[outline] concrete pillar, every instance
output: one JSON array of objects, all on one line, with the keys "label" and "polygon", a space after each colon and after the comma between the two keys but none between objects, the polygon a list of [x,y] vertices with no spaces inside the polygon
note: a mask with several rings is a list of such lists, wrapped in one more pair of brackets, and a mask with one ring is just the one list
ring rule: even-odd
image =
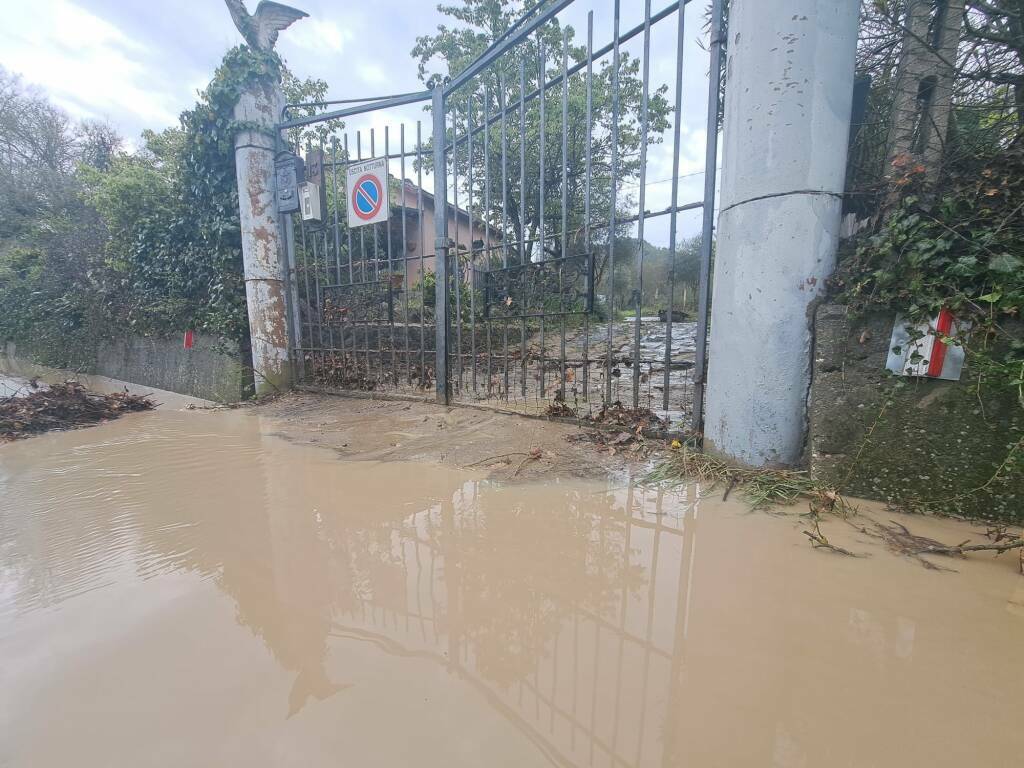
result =
[{"label": "concrete pillar", "polygon": [[847,156],[860,0],[732,0],[729,11],[722,182],[714,279],[705,434],[706,449],[749,467],[799,465],[804,453],[807,396],[810,382],[813,308],[835,266]]},{"label": "concrete pillar", "polygon": [[235,141],[235,151],[245,280],[256,394],[265,394],[287,388],[291,382],[287,325],[287,306],[285,284],[284,234],[281,230],[275,197],[275,130],[284,106],[284,98],[278,83],[265,82],[253,86],[243,93],[235,110],[235,120],[251,128],[239,132]]}]

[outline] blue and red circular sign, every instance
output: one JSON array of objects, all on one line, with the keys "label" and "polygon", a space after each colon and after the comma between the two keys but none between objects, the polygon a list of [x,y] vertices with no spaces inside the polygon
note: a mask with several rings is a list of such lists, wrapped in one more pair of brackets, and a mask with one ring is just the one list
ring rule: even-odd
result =
[{"label": "blue and red circular sign", "polygon": [[384,200],[383,190],[379,180],[374,174],[364,174],[353,187],[352,198],[353,209],[358,217],[365,221],[369,221],[378,215],[382,207]]}]

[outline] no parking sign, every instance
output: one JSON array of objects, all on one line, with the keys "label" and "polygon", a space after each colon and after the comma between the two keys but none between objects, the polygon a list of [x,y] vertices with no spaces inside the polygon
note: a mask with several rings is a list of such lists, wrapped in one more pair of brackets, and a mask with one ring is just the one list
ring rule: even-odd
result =
[{"label": "no parking sign", "polygon": [[348,227],[355,227],[387,221],[389,217],[389,196],[387,192],[387,161],[383,158],[350,165],[347,174]]}]

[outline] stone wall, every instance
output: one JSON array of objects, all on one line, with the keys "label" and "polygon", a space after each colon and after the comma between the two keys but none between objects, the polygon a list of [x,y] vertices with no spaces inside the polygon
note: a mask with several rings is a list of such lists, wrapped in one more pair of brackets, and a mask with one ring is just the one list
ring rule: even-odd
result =
[{"label": "stone wall", "polygon": [[1024,517],[1024,473],[1021,462],[1005,467],[996,481],[992,479],[1024,432],[1024,413],[1014,391],[984,386],[966,369],[960,382],[894,377],[884,367],[894,320],[893,313],[877,313],[852,319],[844,306],[824,304],[817,309],[814,364],[809,413],[811,468],[813,475],[842,488],[847,495],[928,506],[962,514],[1021,521]]},{"label": "stone wall", "polygon": [[[132,337],[100,341],[81,367],[81,373],[93,374],[218,402],[234,402],[243,398],[251,383],[246,381],[246,368],[240,351],[230,352],[227,343],[216,338],[196,334],[193,349],[185,350],[181,338]],[[28,373],[32,363],[52,362],[46,354],[8,342],[1,347],[0,365],[12,373]]]}]

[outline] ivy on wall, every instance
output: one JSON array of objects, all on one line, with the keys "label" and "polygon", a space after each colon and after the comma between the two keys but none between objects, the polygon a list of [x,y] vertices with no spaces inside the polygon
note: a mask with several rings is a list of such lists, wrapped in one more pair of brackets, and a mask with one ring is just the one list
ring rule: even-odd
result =
[{"label": "ivy on wall", "polygon": [[934,317],[944,306],[972,325],[963,337],[943,339],[944,343],[965,345],[971,375],[983,378],[989,384],[1016,390],[1024,408],[1024,337],[1021,333],[1020,316],[1024,301],[1024,147],[1014,146],[996,154],[951,168],[935,194],[921,194],[923,169],[910,163],[899,167],[895,183],[900,194],[892,213],[879,221],[873,234],[853,241],[841,255],[838,271],[832,282],[839,298],[857,311],[893,307],[915,321]]},{"label": "ivy on wall", "polygon": [[[176,181],[174,214],[165,219],[165,231],[135,237],[135,256],[168,295],[180,295],[185,301],[176,311],[180,317],[161,319],[161,324],[203,329],[234,340],[243,340],[247,334],[240,228],[234,157],[234,138],[241,127],[234,119],[234,109],[242,92],[258,82],[278,82],[282,76],[282,62],[276,54],[239,46],[229,51],[196,106],[181,115],[180,177]],[[163,285],[163,275],[174,274],[173,285]]]}]

